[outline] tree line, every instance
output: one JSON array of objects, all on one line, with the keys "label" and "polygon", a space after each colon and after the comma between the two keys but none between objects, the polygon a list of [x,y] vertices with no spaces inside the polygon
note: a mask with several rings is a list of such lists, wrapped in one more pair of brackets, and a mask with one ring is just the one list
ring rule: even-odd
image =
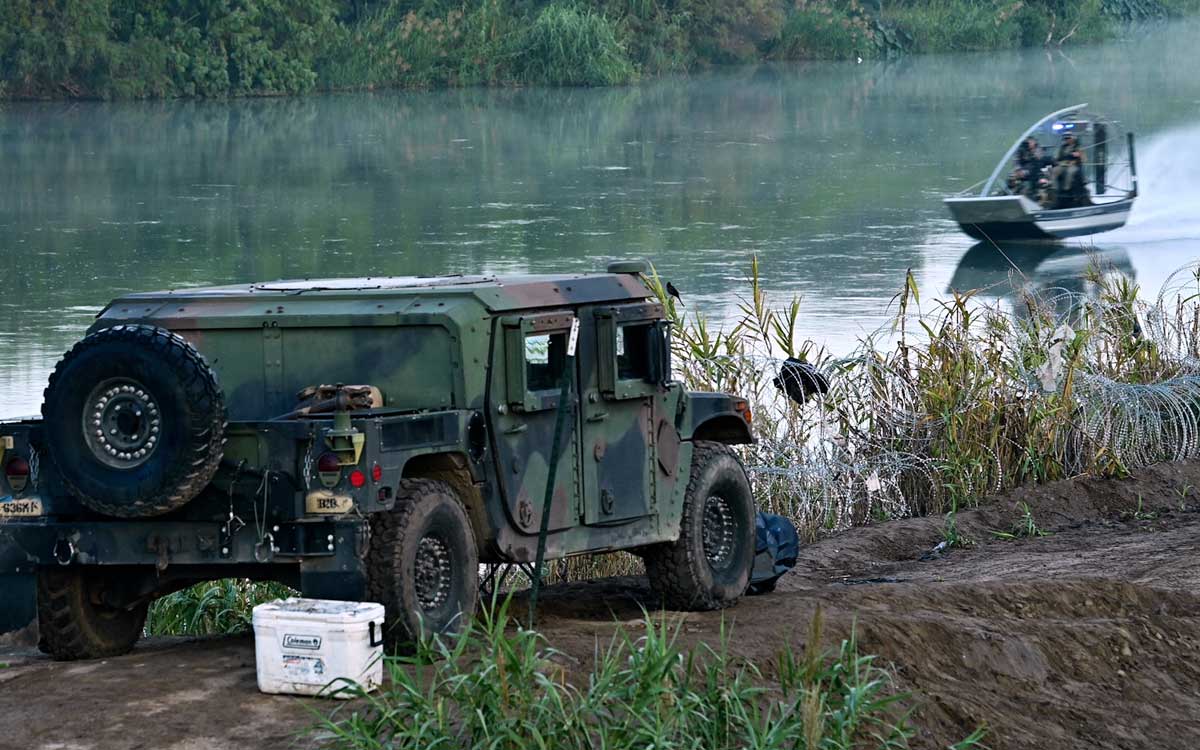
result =
[{"label": "tree line", "polygon": [[873,57],[914,52],[960,51],[1086,42],[1108,37],[1124,24],[1195,12],[1200,0],[740,0],[403,0],[7,0],[0,8],[0,98],[155,98],[290,94],[314,90],[483,85],[618,85],[645,76],[712,65],[770,60]]}]

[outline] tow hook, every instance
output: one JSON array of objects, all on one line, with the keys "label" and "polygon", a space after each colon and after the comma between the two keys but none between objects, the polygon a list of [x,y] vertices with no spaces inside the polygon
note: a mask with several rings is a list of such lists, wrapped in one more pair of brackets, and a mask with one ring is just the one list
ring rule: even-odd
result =
[{"label": "tow hook", "polygon": [[169,564],[169,554],[170,550],[169,543],[166,539],[158,535],[154,535],[149,538],[147,546],[149,551],[155,553],[156,557],[156,568],[160,573],[165,571]]},{"label": "tow hook", "polygon": [[65,538],[59,538],[56,542],[52,552],[54,558],[60,565],[65,566],[70,565],[75,559],[77,552],[72,540]]}]

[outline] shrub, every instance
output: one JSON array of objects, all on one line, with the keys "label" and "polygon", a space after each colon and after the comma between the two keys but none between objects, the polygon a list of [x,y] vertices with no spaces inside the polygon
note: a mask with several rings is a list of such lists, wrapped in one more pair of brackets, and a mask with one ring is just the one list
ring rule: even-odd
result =
[{"label": "shrub", "polygon": [[516,41],[511,51],[513,79],[520,82],[560,85],[609,86],[630,82],[634,77],[635,71],[617,38],[613,25],[603,16],[591,10],[555,3],[542,8],[533,23]]},{"label": "shrub", "polygon": [[1021,0],[986,0],[982,2],[970,2],[966,0],[930,0],[917,4],[899,6],[889,12],[897,26],[905,31],[912,38],[912,52],[947,52],[988,50],[1014,46],[1020,38],[1021,28],[1014,15],[1024,6]]},{"label": "shrub", "polygon": [[869,23],[867,17],[856,3],[844,7],[828,2],[805,3],[791,15],[784,26],[775,49],[775,56],[784,59],[850,59],[857,56],[870,57],[876,52],[875,32]]},{"label": "shrub", "polygon": [[0,12],[0,70],[16,95],[33,96],[61,95],[109,98],[117,96],[219,96],[255,93],[292,93],[310,90],[315,85],[314,60],[333,29],[335,0],[178,0],[168,3],[137,0],[35,2],[16,0]]},{"label": "shrub", "polygon": [[761,58],[763,51],[779,36],[785,20],[784,5],[776,0],[740,0],[734,3],[723,0],[678,0],[671,11],[686,19],[689,44],[698,60],[704,63],[728,64],[750,62]]}]

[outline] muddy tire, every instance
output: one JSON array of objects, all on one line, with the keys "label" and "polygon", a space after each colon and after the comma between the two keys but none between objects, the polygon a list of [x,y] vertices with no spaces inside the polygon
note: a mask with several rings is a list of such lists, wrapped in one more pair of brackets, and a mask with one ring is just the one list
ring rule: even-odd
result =
[{"label": "muddy tire", "polygon": [[37,594],[40,649],[60,661],[101,658],[120,655],[130,651],[142,635],[149,604],[144,602],[127,609],[104,604],[105,580],[98,571],[64,570],[42,571],[38,575]]},{"label": "muddy tire", "polygon": [[385,605],[385,641],[389,650],[400,650],[430,635],[451,635],[461,632],[475,612],[478,599],[478,551],[468,518],[453,488],[446,482],[419,479],[402,481],[393,511],[375,514],[371,520],[369,549],[367,559],[369,600]]},{"label": "muddy tire", "polygon": [[225,402],[214,372],[197,350],[177,334],[154,326],[128,325],[101,330],[82,339],[57,364],[44,395],[43,415],[48,450],[70,492],[90,509],[109,516],[127,518],[162,515],[186,504],[204,489],[214,476],[224,452]]},{"label": "muddy tire", "polygon": [[680,537],[676,542],[654,545],[643,553],[651,587],[666,608],[691,611],[721,609],[735,604],[747,588],[754,558],[754,502],[746,472],[736,455],[724,444],[698,441],[694,444],[692,467],[683,505]]}]

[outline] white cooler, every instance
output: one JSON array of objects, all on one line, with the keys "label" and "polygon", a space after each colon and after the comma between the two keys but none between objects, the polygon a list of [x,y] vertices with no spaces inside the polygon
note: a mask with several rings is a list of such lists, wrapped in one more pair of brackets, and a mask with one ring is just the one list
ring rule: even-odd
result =
[{"label": "white cooler", "polygon": [[369,692],[381,685],[383,674],[382,651],[384,608],[381,604],[294,598],[259,605],[253,609],[258,687],[263,693],[309,695],[325,694],[332,697],[349,698],[347,691],[336,691],[352,682]]}]

